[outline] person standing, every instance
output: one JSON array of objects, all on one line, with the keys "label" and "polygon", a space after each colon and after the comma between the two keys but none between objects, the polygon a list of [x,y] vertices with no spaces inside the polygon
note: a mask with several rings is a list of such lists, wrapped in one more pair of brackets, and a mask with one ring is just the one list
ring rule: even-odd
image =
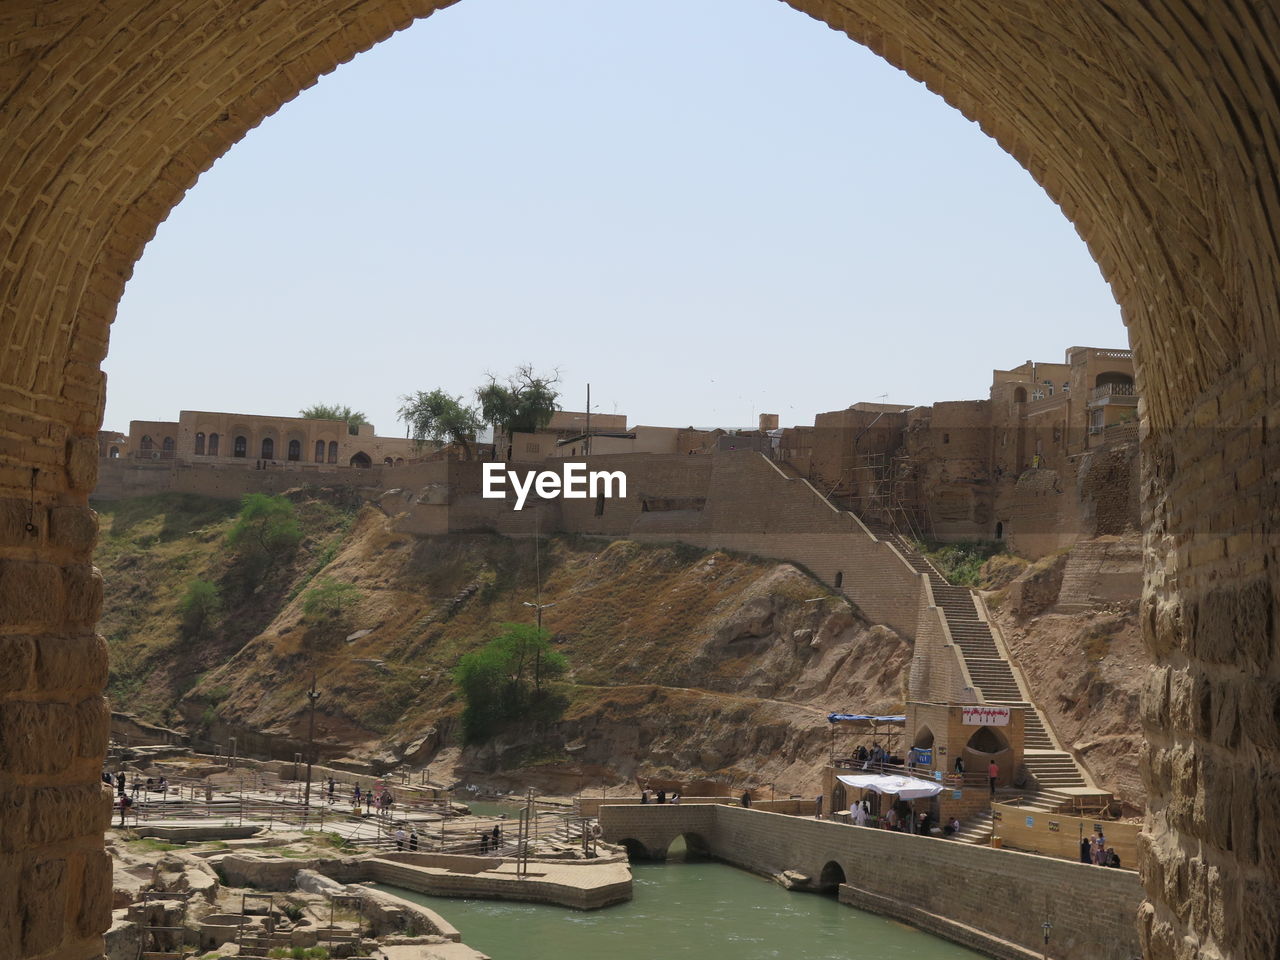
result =
[{"label": "person standing", "polygon": [[741,806],[744,808],[751,808],[751,796],[749,790],[744,790],[744,791],[741,797]]},{"label": "person standing", "polygon": [[862,827],[866,825],[868,816],[868,811],[865,802],[858,802],[852,809],[853,818],[855,825]]},{"label": "person standing", "polygon": [[665,788],[659,788],[656,795],[656,800],[657,804],[666,804],[666,793]]},{"label": "person standing", "polygon": [[126,776],[122,769],[117,773],[116,780],[117,792],[119,797],[124,797],[126,793]]},{"label": "person standing", "polygon": [[1088,837],[1081,836],[1079,854],[1079,859],[1081,863],[1087,864],[1091,863],[1091,843]]},{"label": "person standing", "polygon": [[502,831],[500,825],[496,824],[494,825],[491,835],[491,845],[495,852],[500,848],[502,840]]},{"label": "person standing", "polygon": [[398,827],[394,834],[397,852],[404,850],[404,845],[408,837],[403,827]]},{"label": "person standing", "polygon": [[336,780],[331,776],[328,782],[328,801],[331,805],[335,800]]},{"label": "person standing", "polygon": [[992,759],[988,766],[988,774],[990,789],[990,794],[994,797],[996,790],[996,786],[1000,771],[998,764]]},{"label": "person standing", "polygon": [[419,850],[419,836],[416,831],[416,827],[411,829],[409,836],[409,849],[411,852]]},{"label": "person standing", "polygon": [[824,797],[823,794],[818,794],[815,800],[815,808],[814,817],[819,819],[822,817],[823,805],[823,801]]}]

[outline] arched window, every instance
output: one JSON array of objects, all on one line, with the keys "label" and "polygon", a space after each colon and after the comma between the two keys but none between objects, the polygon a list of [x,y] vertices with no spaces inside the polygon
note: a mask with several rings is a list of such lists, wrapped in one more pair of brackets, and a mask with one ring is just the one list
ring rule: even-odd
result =
[{"label": "arched window", "polygon": [[995,538],[998,540],[1003,539],[1004,529],[1003,522],[997,522],[995,529]]},{"label": "arched window", "polygon": [[383,465],[388,466],[394,466],[394,461],[392,457],[388,456],[384,458]]},{"label": "arched window", "polygon": [[150,452],[153,448],[153,439],[148,435],[142,435],[140,442],[140,448],[142,452]]},{"label": "arched window", "polygon": [[325,459],[325,443],[322,439],[315,442],[314,457],[314,463],[323,463]]},{"label": "arched window", "polygon": [[289,441],[288,448],[288,460],[292,461],[296,461],[300,460],[301,450],[301,446],[300,441],[294,439]]},{"label": "arched window", "polygon": [[838,589],[842,588],[843,580],[843,571],[837,571],[834,578],[834,587]]},{"label": "arched window", "polygon": [[165,437],[162,442],[163,457],[169,458],[173,456],[175,447],[174,441],[172,437]]},{"label": "arched window", "polygon": [[335,441],[330,441],[328,447],[328,454],[327,461],[331,464],[336,464],[338,457],[338,443]]},{"label": "arched window", "polygon": [[114,446],[109,449],[109,459],[115,459],[119,457],[119,448]]},{"label": "arched window", "polygon": [[1014,403],[1025,403],[1027,400],[1027,393],[1024,387],[1019,387],[1015,389],[1014,396]]},{"label": "arched window", "polygon": [[395,460],[395,465],[398,466],[403,464],[404,462],[403,458],[397,457]]},{"label": "arched window", "polygon": [[1047,389],[1047,396],[1053,396],[1054,392],[1054,386],[1053,382],[1049,380],[1042,381]]},{"label": "arched window", "polygon": [[247,438],[243,436],[236,436],[234,442],[234,448],[233,456],[239,458],[245,458],[247,455]]},{"label": "arched window", "polygon": [[262,452],[258,455],[264,460],[274,460],[276,457],[276,442],[270,437],[262,437]]},{"label": "arched window", "polygon": [[198,432],[195,436],[194,453],[197,455],[204,455],[205,451],[205,434],[202,432]]},{"label": "arched window", "polygon": [[210,433],[208,440],[208,456],[219,456],[219,434],[215,433]]}]

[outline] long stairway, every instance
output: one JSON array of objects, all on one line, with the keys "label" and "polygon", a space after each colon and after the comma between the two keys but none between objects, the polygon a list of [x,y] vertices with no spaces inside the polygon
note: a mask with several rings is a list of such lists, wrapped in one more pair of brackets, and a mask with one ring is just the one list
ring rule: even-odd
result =
[{"label": "long stairway", "polygon": [[1073,756],[1057,744],[1040,711],[1030,700],[996,641],[988,622],[980,617],[975,597],[967,587],[950,584],[934,566],[901,535],[887,531],[876,531],[876,535],[892,544],[915,570],[928,576],[935,602],[942,611],[953,639],[961,651],[967,668],[983,702],[1024,708],[1024,765],[1039,789],[1023,804],[1048,811],[1080,804],[1100,804],[1110,797],[1105,792],[1097,790]]}]

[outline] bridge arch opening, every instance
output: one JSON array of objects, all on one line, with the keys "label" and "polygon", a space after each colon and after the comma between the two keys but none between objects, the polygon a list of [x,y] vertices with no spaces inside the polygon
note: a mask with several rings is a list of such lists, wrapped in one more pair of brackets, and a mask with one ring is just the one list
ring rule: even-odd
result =
[{"label": "bridge arch opening", "polygon": [[629,860],[634,861],[645,861],[653,859],[652,855],[645,845],[639,841],[633,838],[624,838],[617,843],[625,849]]},{"label": "bridge arch opening", "polygon": [[846,872],[837,861],[832,860],[824,864],[819,876],[816,887],[818,892],[833,895],[837,894],[840,885],[847,882]]},{"label": "bridge arch opening", "polygon": [[687,832],[678,836],[667,846],[665,858],[669,861],[680,862],[694,862],[705,861],[711,858],[709,845],[700,834],[693,832]]}]

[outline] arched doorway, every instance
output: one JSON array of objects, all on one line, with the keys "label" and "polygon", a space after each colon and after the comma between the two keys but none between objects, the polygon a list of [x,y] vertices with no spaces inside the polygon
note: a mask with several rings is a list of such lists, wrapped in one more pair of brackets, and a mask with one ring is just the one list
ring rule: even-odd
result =
[{"label": "arched doorway", "polygon": [[705,839],[699,834],[690,832],[676,837],[667,847],[665,859],[674,862],[698,862],[710,859],[710,849]]},{"label": "arched doorway", "polygon": [[839,886],[847,881],[845,870],[839,863],[833,860],[825,863],[821,871],[816,886],[818,892],[834,895],[838,894]]},{"label": "arched doorway", "polygon": [[993,761],[1000,768],[996,786],[1006,785],[1012,782],[1014,773],[1012,769],[1012,749],[1006,736],[999,727],[981,726],[974,732],[966,743],[963,752],[966,771],[987,776],[989,766]]},{"label": "arched doorway", "polygon": [[[947,8],[903,0],[854,5],[815,2],[796,5],[884,56],[975,120],[1036,177],[1083,235],[1123,307],[1135,346],[1146,411],[1144,513],[1158,522],[1148,533],[1148,577],[1141,622],[1154,666],[1144,701],[1150,827],[1162,854],[1145,879],[1155,904],[1144,919],[1150,958],[1193,952],[1210,941],[1223,957],[1265,956],[1280,948],[1276,926],[1251,925],[1218,943],[1210,911],[1182,909],[1161,879],[1210,862],[1243,916],[1267,916],[1280,876],[1280,861],[1243,851],[1210,822],[1233,798],[1233,785],[1280,766],[1280,747],[1267,730],[1220,737],[1168,708],[1181,690],[1213,686],[1242,702],[1262,702],[1269,675],[1252,667],[1256,651],[1271,649],[1280,576],[1269,552],[1280,527],[1262,449],[1237,450],[1230,469],[1206,480],[1174,464],[1207,460],[1226,449],[1226,431],[1190,429],[1200,416],[1217,424],[1252,424],[1274,394],[1280,341],[1280,273],[1273,228],[1280,215],[1274,184],[1276,103],[1269,77],[1280,46],[1280,27],[1261,5],[1096,4],[1067,0],[1055,5],[975,4]],[[11,0],[17,67],[4,78],[7,97],[25,107],[0,116],[0,142],[13,148],[9,187],[0,200],[0,280],[3,348],[16,358],[0,372],[10,410],[61,437],[57,470],[28,450],[7,451],[4,496],[19,500],[30,492],[29,470],[41,469],[40,504],[89,511],[109,325],[138,252],[196,176],[265,116],[341,62],[437,8],[430,0],[318,0],[310,16],[298,21],[284,4],[260,4],[217,20],[154,4],[76,6],[70,14],[39,0]],[[96,607],[75,617],[54,603],[33,631],[39,645],[59,644],[50,662],[85,664],[76,684],[26,679],[17,693],[38,736],[63,727],[67,709],[76,709],[81,763],[21,755],[19,765],[60,767],[47,781],[77,828],[57,848],[26,838],[20,856],[33,870],[73,863],[77,883],[95,892],[110,884],[91,787],[107,714],[92,697],[72,704],[61,691],[102,689],[104,670],[92,632]],[[105,925],[108,897],[97,897],[74,922],[37,929],[22,955],[83,954]],[[92,125],[80,123],[85,101],[35,67],[42,62],[91,78],[144,72],[148,82],[125,84],[95,105]],[[1228,555],[1184,548],[1225,504],[1240,507],[1235,523],[1251,530]],[[22,549],[76,577],[91,576],[91,543],[66,552],[44,541]],[[1184,810],[1189,778],[1174,775],[1174,759],[1192,756],[1219,774],[1195,780],[1204,802]],[[159,23],[161,11],[172,15],[146,46],[111,42],[138,24]],[[0,865],[0,889],[22,889],[16,866]],[[1199,616],[1226,606],[1239,616]]]},{"label": "arched doorway", "polygon": [[638,841],[632,838],[625,838],[618,842],[625,850],[629,860],[636,861],[634,860],[646,861],[652,859],[651,855],[645,845]]},{"label": "arched doorway", "polygon": [[349,465],[358,468],[368,468],[372,466],[371,458],[365,452],[359,452],[350,457]]}]

